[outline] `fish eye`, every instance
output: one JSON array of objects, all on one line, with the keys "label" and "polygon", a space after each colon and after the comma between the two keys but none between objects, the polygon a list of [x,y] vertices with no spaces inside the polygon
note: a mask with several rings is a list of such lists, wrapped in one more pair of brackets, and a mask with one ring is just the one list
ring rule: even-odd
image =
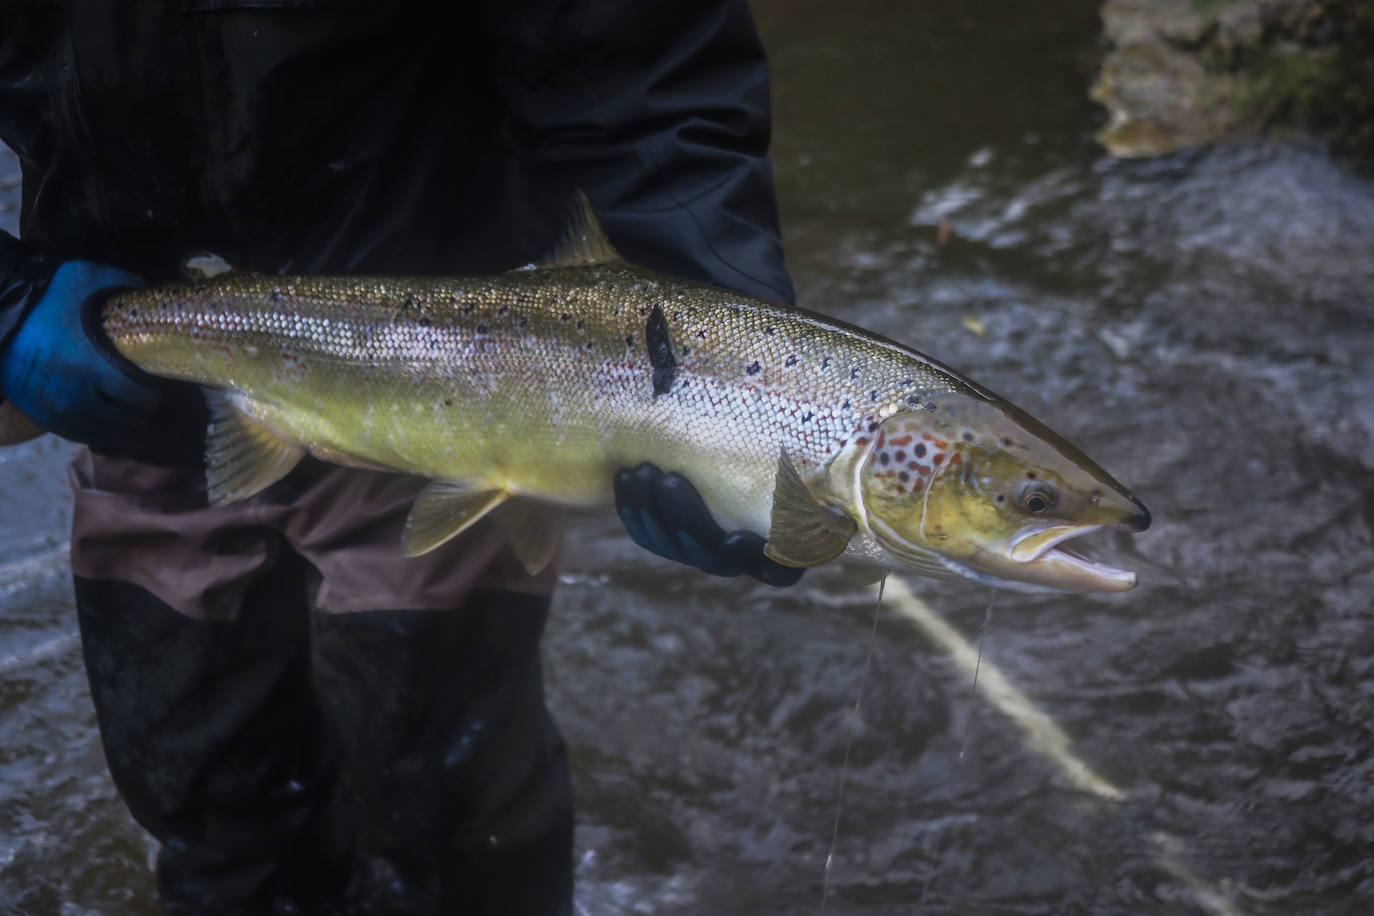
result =
[{"label": "fish eye", "polygon": [[1041,484],[1031,484],[1023,487],[1020,498],[1021,507],[1028,513],[1032,515],[1041,515],[1053,509],[1058,500],[1055,491]]}]

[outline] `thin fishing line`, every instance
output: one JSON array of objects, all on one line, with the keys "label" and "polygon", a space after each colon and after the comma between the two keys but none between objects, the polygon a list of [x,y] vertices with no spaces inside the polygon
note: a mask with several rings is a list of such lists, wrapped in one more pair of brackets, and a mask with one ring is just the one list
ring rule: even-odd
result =
[{"label": "thin fishing line", "polygon": [[976,698],[976,691],[983,653],[992,613],[993,604],[997,589],[991,588],[981,628],[977,659],[975,665],[969,697],[969,711],[966,719],[957,760],[964,761],[970,727],[973,716],[973,702]]},{"label": "thin fishing line", "polygon": [[879,581],[877,598],[867,654],[850,722],[840,774],[836,811],[832,829],[832,837],[828,854],[825,862],[823,878],[823,891],[820,913],[824,916],[830,890],[830,881],[837,844],[846,785],[847,767],[853,740],[859,724],[859,715],[863,692],[871,666],[887,576],[885,570],[882,577]]}]

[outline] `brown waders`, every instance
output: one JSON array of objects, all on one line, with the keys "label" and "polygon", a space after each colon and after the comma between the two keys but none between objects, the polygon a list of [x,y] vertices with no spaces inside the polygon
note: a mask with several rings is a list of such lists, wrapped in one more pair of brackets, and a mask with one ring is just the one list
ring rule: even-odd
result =
[{"label": "brown waders", "polygon": [[244,504],[207,509],[199,470],[157,468],[82,451],[71,467],[76,493],[71,552],[84,651],[110,771],[136,818],[160,841],[158,886],[172,913],[554,914],[570,912],[572,811],[564,745],[544,705],[538,646],[555,578],[525,576],[496,533],[483,527],[423,557],[404,559],[397,549],[403,520],[421,480],[306,462],[283,481]]}]

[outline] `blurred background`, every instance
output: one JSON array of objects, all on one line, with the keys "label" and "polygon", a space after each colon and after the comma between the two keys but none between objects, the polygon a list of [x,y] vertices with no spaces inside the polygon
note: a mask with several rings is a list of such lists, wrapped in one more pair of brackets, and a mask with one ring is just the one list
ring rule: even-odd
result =
[{"label": "blurred background", "polygon": [[[578,910],[585,914],[818,913],[830,857],[828,913],[1365,913],[1374,908],[1374,475],[1374,184],[1360,172],[1360,140],[1326,132],[1290,94],[1255,109],[1247,75],[1266,53],[1338,58],[1349,3],[1297,3],[1292,34],[1257,18],[1258,2],[1109,3],[1106,26],[1096,2],[754,0],[774,69],[775,161],[788,257],[802,304],[914,345],[1002,393],[1080,445],[1142,498],[1157,520],[1148,533],[1103,545],[1116,563],[1139,570],[1141,586],[1118,597],[996,595],[978,689],[953,647],[977,643],[990,594],[979,585],[908,579],[874,624],[874,595],[823,569],[785,592],[687,572],[635,550],[612,519],[579,520],[545,646],[552,703],[571,747],[578,807]],[[49,437],[0,454],[0,910],[18,914],[154,914],[147,847],[108,783],[86,687],[65,565],[67,445]],[[1190,84],[1217,109],[1214,136],[1190,134],[1145,102],[1160,70],[1149,42],[1195,56],[1169,70],[1220,82]],[[1051,757],[988,691],[999,675],[1064,735]],[[18,164],[0,151],[0,227],[17,229]],[[927,607],[954,628],[950,639],[911,619]],[[1326,33],[1301,10],[1317,7],[1335,23]]]}]

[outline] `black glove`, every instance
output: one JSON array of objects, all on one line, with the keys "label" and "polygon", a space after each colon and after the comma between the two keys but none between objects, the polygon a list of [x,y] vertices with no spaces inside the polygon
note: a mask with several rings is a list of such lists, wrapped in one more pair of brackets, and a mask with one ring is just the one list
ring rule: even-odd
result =
[{"label": "black glove", "polygon": [[665,473],[652,464],[644,463],[633,469],[617,471],[614,487],[617,511],[631,538],[638,545],[666,559],[696,567],[710,574],[727,577],[748,575],[768,585],[791,586],[801,578],[804,569],[781,565],[763,556],[764,538],[749,531],[725,532],[715,521],[698,492],[687,479],[676,473]]}]

